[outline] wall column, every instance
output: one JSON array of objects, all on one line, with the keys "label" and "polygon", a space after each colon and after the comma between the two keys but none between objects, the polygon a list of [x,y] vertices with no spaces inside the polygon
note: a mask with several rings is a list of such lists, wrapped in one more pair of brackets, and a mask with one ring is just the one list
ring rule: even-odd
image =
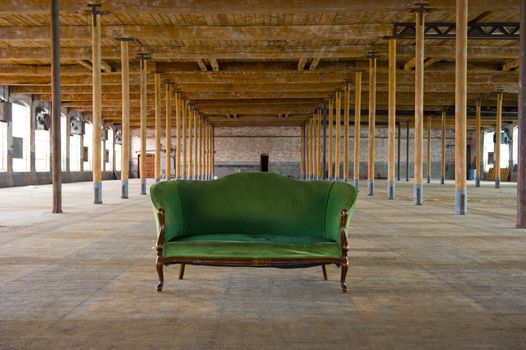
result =
[{"label": "wall column", "polygon": [[360,179],[360,140],[361,106],[361,89],[362,71],[356,71],[355,76],[355,110],[354,133],[354,161],[353,172],[354,184],[357,191],[359,191]]},{"label": "wall column", "polygon": [[154,93],[155,97],[154,101],[155,115],[155,162],[154,171],[155,183],[160,182],[161,172],[161,77],[160,73],[154,73]]},{"label": "wall column", "polygon": [[446,137],[446,110],[442,111],[441,120],[441,167],[440,165],[441,173],[441,184],[443,185],[445,182],[446,159],[445,137]]},{"label": "wall column", "polygon": [[424,89],[424,15],[423,10],[419,9],[416,12],[416,34],[415,57],[415,119],[414,152],[414,188],[413,201],[415,205],[423,205],[423,159],[422,155],[423,151],[423,128]]},{"label": "wall column", "polygon": [[341,163],[340,159],[341,153],[341,90],[336,91],[336,116],[335,121],[336,125],[335,132],[336,137],[335,138],[335,180],[340,181],[340,171]]},{"label": "wall column", "polygon": [[172,83],[165,83],[165,94],[166,92],[165,99],[166,107],[165,116],[166,150],[166,156],[165,160],[166,166],[166,172],[165,170],[166,179],[170,179],[172,175],[171,169],[172,157],[171,151],[172,147],[171,141],[172,117]]},{"label": "wall column", "polygon": [[376,106],[376,58],[373,53],[369,59],[369,110],[368,133],[368,181],[367,185],[368,189],[368,195],[371,196],[374,194],[375,160],[375,128]]},{"label": "wall column", "polygon": [[475,183],[476,187],[480,187],[481,169],[482,162],[481,161],[481,149],[482,145],[481,138],[481,100],[479,97],[476,101],[476,124],[475,133],[476,143],[475,158],[476,174]]},{"label": "wall column", "polygon": [[181,123],[182,137],[181,141],[182,145],[182,150],[181,157],[182,155],[181,168],[181,175],[183,179],[187,179],[187,136],[186,138],[187,130],[187,118],[188,102],[185,98],[181,102]]},{"label": "wall column", "polygon": [[176,134],[175,167],[175,173],[176,179],[181,179],[181,124],[182,106],[181,95],[179,92],[175,92],[175,97],[176,127],[175,125],[176,130]]},{"label": "wall column", "polygon": [[466,139],[467,117],[467,39],[468,11],[468,0],[457,0],[456,5],[456,70],[455,93],[455,211],[457,215],[463,215],[467,214],[467,197],[466,174],[466,148],[467,144]]},{"label": "wall column", "polygon": [[526,19],[526,0],[521,0],[521,12],[520,16],[521,20],[520,27],[520,60],[519,64],[520,76],[518,126],[518,151],[517,167],[518,169],[517,184],[517,228],[526,228]]},{"label": "wall column", "polygon": [[328,129],[328,179],[331,180],[333,179],[333,126],[334,128],[333,119],[333,115],[334,109],[333,100],[329,98],[329,106]]},{"label": "wall column", "polygon": [[[101,31],[100,14],[97,10],[96,6],[92,6],[92,72],[93,90],[92,131],[92,168],[94,192],[94,204],[102,204],[102,187],[101,164],[101,113],[102,109],[101,102],[101,89],[102,85],[101,80]],[[60,109],[59,112],[59,117],[60,119]]]},{"label": "wall column", "polygon": [[495,132],[495,158],[494,156],[495,162],[495,188],[500,188],[500,171],[501,165],[500,167],[501,139],[502,112],[503,98],[503,93],[499,92],[497,95],[496,123]]},{"label": "wall column", "polygon": [[319,108],[316,115],[317,119],[316,124],[317,122],[317,158],[316,165],[317,163],[316,176],[317,180],[323,179],[322,178],[322,174],[321,153],[321,112]]},{"label": "wall column", "polygon": [[343,146],[344,150],[343,169],[343,179],[345,182],[349,181],[349,140],[350,118],[349,114],[350,104],[350,85],[348,80],[345,85],[344,92],[344,139]]},{"label": "wall column", "polygon": [[140,137],[141,141],[140,152],[140,167],[141,191],[141,195],[146,195],[146,153],[147,121],[147,60],[145,55],[141,55],[140,58]]},{"label": "wall column", "polygon": [[129,175],[130,147],[130,131],[129,112],[130,106],[129,83],[129,39],[123,39],[119,39],[121,48],[121,82],[122,104],[122,123],[121,130],[122,134],[121,157],[121,199],[128,199]]},{"label": "wall column", "polygon": [[427,161],[427,183],[431,183],[431,173],[432,169],[431,164],[432,166],[431,153],[431,116],[428,116],[428,120],[427,133]]},{"label": "wall column", "polygon": [[389,85],[388,108],[388,170],[387,193],[388,199],[395,199],[395,152],[396,144],[395,146],[396,134],[396,39],[391,38],[388,42],[389,72]]}]

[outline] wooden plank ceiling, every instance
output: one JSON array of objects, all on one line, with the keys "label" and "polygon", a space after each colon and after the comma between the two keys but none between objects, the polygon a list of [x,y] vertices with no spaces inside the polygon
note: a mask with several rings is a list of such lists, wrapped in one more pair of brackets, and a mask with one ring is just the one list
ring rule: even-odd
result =
[{"label": "wooden plank ceiling", "polygon": [[[368,68],[367,56],[372,50],[378,55],[377,106],[379,110],[387,109],[387,37],[391,35],[394,22],[414,22],[413,1],[273,0],[269,1],[211,0],[181,1],[157,0],[102,1],[101,9],[109,13],[102,16],[103,99],[103,120],[108,123],[119,123],[121,118],[120,51],[116,37],[131,37],[135,39],[130,46],[131,127],[139,126],[139,70],[137,56],[138,52],[148,52],[152,57],[149,67],[150,73],[159,72],[164,80],[171,80],[213,125],[299,125],[349,80],[354,88],[354,70]],[[33,94],[36,99],[50,101],[50,53],[48,0],[13,0],[0,3],[0,85],[10,85],[12,93]],[[85,1],[62,0],[61,5],[61,26],[62,102],[65,107],[91,114],[91,70],[90,14]],[[516,108],[518,92],[518,40],[469,40],[468,105],[473,106],[476,98],[482,98],[483,106],[496,106],[496,90],[505,89],[504,106]],[[425,44],[425,111],[437,111],[454,106],[455,56],[454,40],[427,40]],[[400,118],[410,120],[414,104],[414,39],[399,39],[397,43],[397,109],[410,115]],[[480,22],[519,22],[519,0],[479,0],[470,2],[470,19]],[[455,0],[430,0],[427,22],[455,22]],[[153,122],[153,74],[149,74],[149,120]],[[364,75],[362,100],[365,107],[368,96],[367,74]]]}]

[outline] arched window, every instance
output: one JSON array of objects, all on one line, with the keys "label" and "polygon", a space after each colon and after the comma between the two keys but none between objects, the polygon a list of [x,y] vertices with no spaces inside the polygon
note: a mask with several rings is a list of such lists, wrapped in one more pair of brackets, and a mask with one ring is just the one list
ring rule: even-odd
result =
[{"label": "arched window", "polygon": [[31,131],[30,122],[30,111],[29,107],[21,103],[12,103],[12,125],[13,147],[13,171],[18,172],[25,172],[30,170],[30,129]]},{"label": "arched window", "polygon": [[92,159],[91,150],[92,136],[93,128],[91,123],[86,122],[85,127],[84,141],[83,156],[82,154],[84,165],[84,170],[92,170],[91,165]]},{"label": "arched window", "polygon": [[50,171],[50,132],[48,123],[50,119],[48,112],[44,108],[38,107],[35,110],[36,125],[35,136],[35,171],[40,172],[46,172]]}]

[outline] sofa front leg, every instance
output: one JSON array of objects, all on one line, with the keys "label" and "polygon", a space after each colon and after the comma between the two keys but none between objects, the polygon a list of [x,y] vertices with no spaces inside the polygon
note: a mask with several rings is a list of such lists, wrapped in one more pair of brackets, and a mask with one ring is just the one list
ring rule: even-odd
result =
[{"label": "sofa front leg", "polygon": [[342,258],[341,267],[341,284],[342,292],[346,293],[348,290],[348,288],[345,282],[346,282],[346,278],[348,270],[349,262],[347,257],[343,257],[345,258]]},{"label": "sofa front leg", "polygon": [[181,264],[179,270],[179,280],[183,280],[185,271],[185,264]]},{"label": "sofa front leg", "polygon": [[156,268],[159,280],[159,282],[157,285],[156,289],[158,292],[162,292],[163,287],[164,283],[164,276],[163,269],[164,265],[161,258],[158,257],[156,263]]},{"label": "sofa front leg", "polygon": [[322,266],[322,271],[324,280],[326,281],[328,280],[328,276],[326,266],[324,263]]}]

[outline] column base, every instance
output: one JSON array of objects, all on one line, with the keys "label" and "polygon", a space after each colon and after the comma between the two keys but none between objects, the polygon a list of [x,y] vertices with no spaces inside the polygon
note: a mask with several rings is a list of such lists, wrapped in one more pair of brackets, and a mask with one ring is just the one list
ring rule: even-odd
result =
[{"label": "column base", "polygon": [[421,184],[415,184],[414,187],[413,200],[413,204],[416,205],[423,205],[423,185]]},{"label": "column base", "polygon": [[128,199],[128,179],[123,179],[121,182],[121,198],[124,199]]},{"label": "column base", "polygon": [[395,185],[394,181],[388,181],[387,186],[388,199],[395,199]]},{"label": "column base", "polygon": [[360,183],[359,179],[354,179],[354,186],[359,193]]},{"label": "column base", "polygon": [[443,186],[445,183],[445,177],[443,176],[441,176],[441,181],[440,182]]},{"label": "column base", "polygon": [[141,179],[141,195],[145,195],[147,194],[146,191],[146,179]]},{"label": "column base", "polygon": [[495,179],[495,188],[500,188],[500,178],[498,175]]},{"label": "column base", "polygon": [[93,182],[94,194],[94,204],[102,204],[102,182]]},{"label": "column base", "polygon": [[367,183],[368,192],[368,196],[373,196],[374,194],[374,181],[370,180],[368,180]]},{"label": "column base", "polygon": [[475,185],[476,187],[480,187],[480,177],[478,176],[476,176],[475,181]]},{"label": "column base", "polygon": [[467,213],[467,192],[464,188],[460,190],[455,190],[455,213],[458,215],[466,215]]},{"label": "column base", "polygon": [[427,176],[427,183],[430,184],[431,182],[431,177],[429,176]]}]

